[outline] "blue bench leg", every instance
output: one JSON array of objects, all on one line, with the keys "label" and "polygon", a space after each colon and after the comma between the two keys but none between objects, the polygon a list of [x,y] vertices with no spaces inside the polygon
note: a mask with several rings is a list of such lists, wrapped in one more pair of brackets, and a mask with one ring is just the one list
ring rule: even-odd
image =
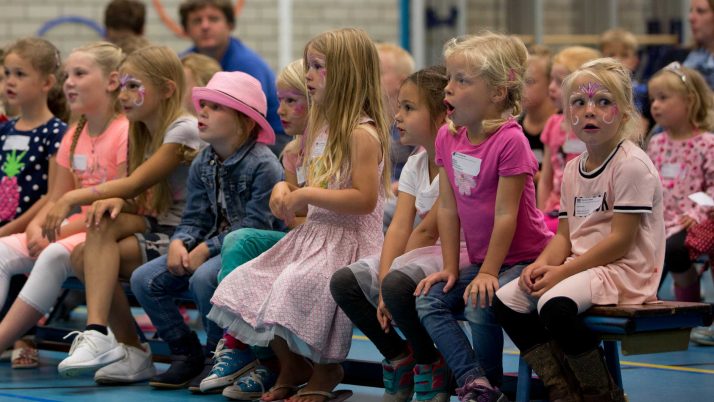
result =
[{"label": "blue bench leg", "polygon": [[528,402],[530,399],[530,391],[532,370],[526,361],[521,357],[519,357],[519,364],[517,385],[516,392],[516,402]]},{"label": "blue bench leg", "polygon": [[608,368],[616,383],[623,390],[622,378],[617,341],[607,341],[606,339],[603,343],[606,361]]}]

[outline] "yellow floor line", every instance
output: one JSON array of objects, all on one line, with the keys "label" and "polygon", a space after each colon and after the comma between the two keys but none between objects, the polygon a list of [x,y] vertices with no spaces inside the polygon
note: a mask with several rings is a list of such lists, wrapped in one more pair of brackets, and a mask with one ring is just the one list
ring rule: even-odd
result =
[{"label": "yellow floor line", "polygon": [[[705,374],[710,374],[714,375],[714,370],[685,367],[666,365],[655,364],[635,362],[625,361],[620,361],[621,366],[627,366],[658,369],[675,371],[686,372],[700,373]],[[365,341],[369,341],[368,337],[361,335],[353,335],[353,339]],[[504,354],[513,355],[519,355],[519,352],[511,350],[512,351],[504,351]]]},{"label": "yellow floor line", "polygon": [[[674,371],[687,372],[701,373],[706,374],[714,374],[714,370],[685,367],[677,366],[646,363],[625,361],[620,361],[621,366],[627,366],[647,368],[651,368]],[[504,351],[504,354],[515,355],[519,355],[518,351],[514,351]]]}]

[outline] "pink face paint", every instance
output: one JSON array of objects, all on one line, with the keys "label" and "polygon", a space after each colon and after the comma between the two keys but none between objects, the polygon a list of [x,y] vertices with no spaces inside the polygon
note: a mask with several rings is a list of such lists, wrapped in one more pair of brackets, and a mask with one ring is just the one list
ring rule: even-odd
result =
[{"label": "pink face paint", "polygon": [[613,123],[616,117],[619,113],[619,108],[615,104],[607,114],[603,116],[602,120],[604,124],[610,125]]},{"label": "pink face paint", "polygon": [[126,90],[131,92],[135,94],[136,98],[133,102],[137,107],[143,105],[145,97],[145,87],[141,81],[134,77],[128,74],[123,74],[120,78],[120,90],[122,91]]}]

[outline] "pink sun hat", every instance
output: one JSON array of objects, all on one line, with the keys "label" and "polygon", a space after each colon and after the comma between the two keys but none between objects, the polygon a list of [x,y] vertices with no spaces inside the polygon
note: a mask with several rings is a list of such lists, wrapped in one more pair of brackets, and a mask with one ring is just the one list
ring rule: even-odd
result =
[{"label": "pink sun hat", "polygon": [[196,111],[201,111],[200,101],[205,100],[225,106],[244,114],[257,123],[260,128],[258,132],[256,141],[264,144],[271,145],[275,143],[275,134],[265,117],[267,110],[267,100],[259,81],[248,74],[241,72],[216,72],[205,87],[194,87],[192,91],[192,98]]}]

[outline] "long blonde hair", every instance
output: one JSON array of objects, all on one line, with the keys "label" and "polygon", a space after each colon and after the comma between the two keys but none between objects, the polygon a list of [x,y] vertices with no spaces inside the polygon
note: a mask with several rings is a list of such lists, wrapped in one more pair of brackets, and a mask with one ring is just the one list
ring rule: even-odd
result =
[{"label": "long blonde hair", "polygon": [[[78,53],[84,53],[91,57],[100,69],[106,78],[113,72],[117,71],[120,64],[123,61],[124,55],[123,51],[117,45],[107,42],[100,41],[91,43],[75,49],[69,54]],[[72,142],[70,148],[70,161],[73,161],[74,152],[80,135],[87,121],[86,117],[83,113],[79,118],[72,138]],[[118,85],[116,90],[109,94],[113,100],[113,110],[116,115],[120,110],[120,105],[117,99],[120,89]]]},{"label": "long blonde hair", "polygon": [[326,125],[329,133],[323,155],[317,162],[308,166],[308,183],[323,184],[334,181],[339,182],[351,174],[349,166],[351,155],[351,136],[363,116],[373,119],[380,146],[384,165],[382,176],[383,186],[386,194],[390,194],[389,137],[388,126],[383,113],[379,60],[377,51],[374,44],[365,31],[357,28],[346,28],[322,33],[309,41],[305,46],[303,59],[304,65],[308,66],[307,55],[309,48],[324,55],[327,73],[324,100],[318,104],[310,104],[308,123],[309,141],[313,141],[318,131]]},{"label": "long blonde hair", "polygon": [[[146,80],[143,85],[151,85],[157,93],[164,93],[174,87],[172,95],[159,103],[159,109],[156,113],[161,117],[157,131],[152,133],[144,123],[139,121],[130,121],[129,136],[129,173],[133,172],[140,165],[162,145],[165,133],[170,125],[178,118],[187,114],[182,104],[185,90],[185,82],[182,64],[174,51],[165,46],[148,46],[131,53],[125,60],[121,67],[129,67],[142,75]],[[139,205],[159,214],[164,211],[171,205],[172,201],[167,177],[138,197]],[[190,162],[197,153],[188,147],[182,146],[179,157],[186,163]]]},{"label": "long blonde hair", "polygon": [[612,93],[616,104],[624,119],[619,128],[618,138],[630,140],[640,145],[644,132],[640,118],[633,100],[631,73],[622,63],[612,58],[600,58],[585,63],[579,68],[565,78],[562,85],[562,95],[563,103],[566,107],[564,111],[567,121],[570,121],[570,106],[568,100],[575,89],[575,81],[580,77],[585,76],[590,77],[600,82],[606,89]]},{"label": "long blonde hair", "polygon": [[[285,66],[278,74],[276,81],[278,87],[287,87],[297,90],[300,94],[306,98],[308,97],[307,87],[305,81],[305,69],[302,59],[297,59]],[[288,153],[295,154],[300,153],[300,144],[303,140],[303,135],[296,135],[283,149],[282,154]]]},{"label": "long blonde hair", "polygon": [[[521,40],[514,36],[503,35],[486,31],[476,35],[469,35],[451,39],[444,46],[444,59],[458,55],[466,58],[473,69],[473,73],[477,75],[487,83],[489,87],[494,88],[502,87],[506,89],[506,96],[501,107],[501,116],[496,119],[487,119],[482,122],[482,126],[485,133],[493,133],[505,123],[508,119],[519,115],[521,111],[521,100],[528,53],[527,49]],[[450,122],[451,131],[456,133],[456,128]]]}]

